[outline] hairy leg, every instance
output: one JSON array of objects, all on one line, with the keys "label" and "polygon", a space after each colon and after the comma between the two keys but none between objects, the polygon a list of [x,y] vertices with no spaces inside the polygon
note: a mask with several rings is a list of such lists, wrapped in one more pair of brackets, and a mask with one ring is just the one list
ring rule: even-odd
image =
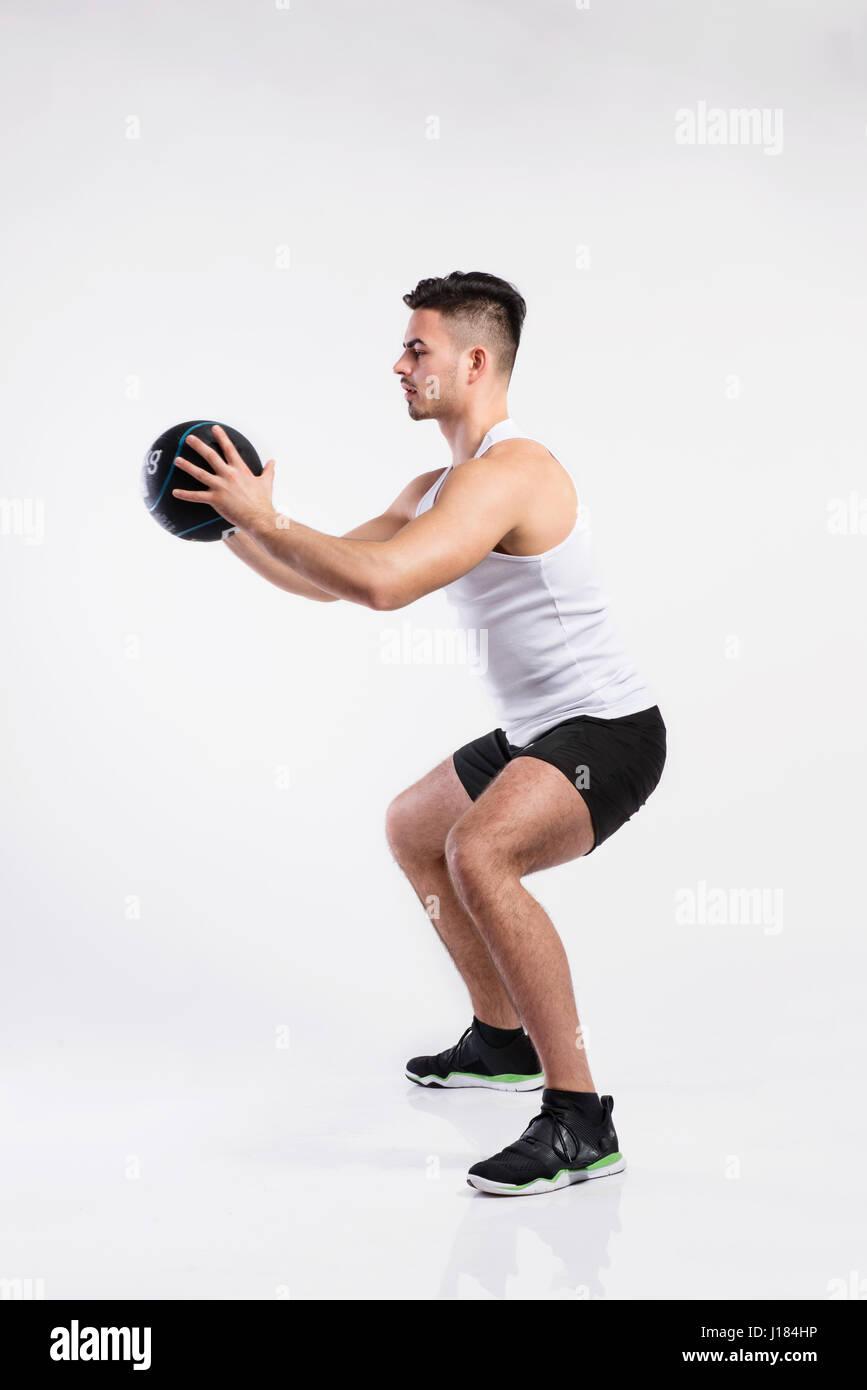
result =
[{"label": "hairy leg", "polygon": [[517,1028],[522,1022],[491,958],[490,952],[454,887],[446,865],[445,846],[450,829],[473,804],[449,757],[414,785],[404,791],[389,805],[386,822],[386,835],[395,858],[425,909],[466,985],[476,1017],[495,1027]]},{"label": "hairy leg", "polygon": [[592,822],[584,799],[559,770],[535,758],[515,758],[451,827],[446,841],[446,861],[451,881],[483,940],[543,1063],[548,1088],[595,1091],[583,1045],[569,964],[563,944],[548,915],[520,882],[526,874],[566,862],[586,854],[595,843]]}]

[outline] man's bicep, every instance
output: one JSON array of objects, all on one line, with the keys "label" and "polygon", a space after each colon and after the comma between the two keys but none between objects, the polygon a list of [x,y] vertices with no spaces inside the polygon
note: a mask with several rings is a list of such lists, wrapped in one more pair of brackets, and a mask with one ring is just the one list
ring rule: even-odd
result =
[{"label": "man's bicep", "polygon": [[342,535],[341,539],[358,539],[384,542],[393,538],[405,523],[402,518],[388,510]]},{"label": "man's bicep", "polygon": [[516,479],[504,473],[498,475],[489,466],[469,469],[461,478],[453,474],[448,490],[443,489],[434,507],[407,524],[383,549],[389,564],[390,606],[401,607],[428,593],[445,586],[475,567],[517,523],[519,503]]},{"label": "man's bicep", "polygon": [[432,482],[442,470],[436,470],[413,479],[401,492],[384,512],[343,535],[342,539],[359,539],[377,541],[390,541],[415,515],[415,511],[420,500]]}]

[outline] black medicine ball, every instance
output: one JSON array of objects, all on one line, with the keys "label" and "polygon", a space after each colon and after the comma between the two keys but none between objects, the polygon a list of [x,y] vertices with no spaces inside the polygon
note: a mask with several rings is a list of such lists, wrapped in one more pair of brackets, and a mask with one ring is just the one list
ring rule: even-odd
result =
[{"label": "black medicine ball", "polygon": [[240,432],[223,422],[191,420],[168,429],[156,439],[146,454],[142,468],[142,495],[149,512],[160,525],[172,534],[188,540],[203,541],[219,540],[232,526],[210,506],[176,498],[171,494],[174,487],[189,491],[203,490],[205,485],[182,469],[174,467],[174,459],[178,456],[197,464],[209,472],[213,472],[205,457],[185,441],[191,432],[224,458],[221,446],[212,429],[213,424],[220,424],[246,464],[255,475],[261,475],[263,468],[256,450]]}]

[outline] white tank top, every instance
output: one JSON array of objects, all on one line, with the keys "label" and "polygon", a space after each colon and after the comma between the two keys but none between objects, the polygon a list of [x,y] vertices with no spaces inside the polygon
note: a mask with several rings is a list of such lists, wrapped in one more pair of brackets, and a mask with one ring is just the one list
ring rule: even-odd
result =
[{"label": "white tank top", "polygon": [[[628,658],[607,615],[607,597],[601,592],[593,570],[589,529],[580,508],[575,527],[564,541],[538,556],[513,556],[490,551],[474,568],[443,588],[448,601],[457,609],[460,628],[479,634],[480,667],[508,742],[523,747],[554,725],[580,714],[611,718],[637,713],[656,703]],[[473,457],[479,457],[494,444],[510,438],[528,438],[510,417],[491,427]],[[418,504],[416,517],[430,508],[453,464],[442,473]]]}]

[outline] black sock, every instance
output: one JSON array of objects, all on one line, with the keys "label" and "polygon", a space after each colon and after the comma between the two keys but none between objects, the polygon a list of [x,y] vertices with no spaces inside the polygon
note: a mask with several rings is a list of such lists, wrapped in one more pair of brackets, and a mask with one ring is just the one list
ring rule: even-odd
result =
[{"label": "black sock", "polygon": [[484,1042],[491,1047],[498,1048],[504,1047],[517,1040],[523,1033],[523,1028],[519,1027],[515,1029],[501,1029],[484,1023],[474,1016],[473,1020],[480,1035]]},{"label": "black sock", "polygon": [[564,1090],[546,1089],[543,1093],[543,1101],[548,1098],[561,1105],[575,1108],[585,1120],[594,1125],[601,1123],[604,1117],[604,1112],[598,1094],[594,1092],[581,1092]]}]

